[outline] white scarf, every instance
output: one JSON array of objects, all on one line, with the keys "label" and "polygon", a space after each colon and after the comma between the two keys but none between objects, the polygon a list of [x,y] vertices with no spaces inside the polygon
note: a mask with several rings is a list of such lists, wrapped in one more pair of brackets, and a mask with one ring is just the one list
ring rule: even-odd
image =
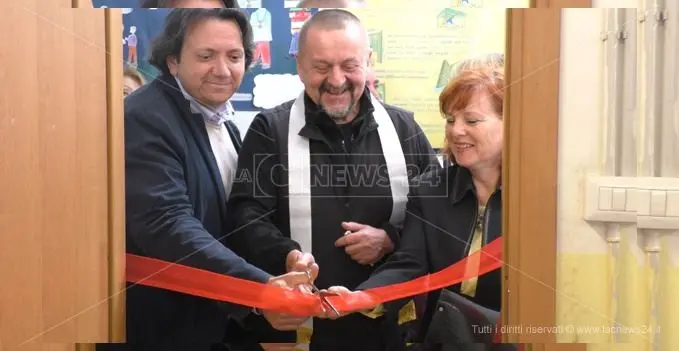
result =
[{"label": "white scarf", "polygon": [[[291,238],[299,244],[303,252],[312,252],[312,232],[309,140],[299,135],[306,122],[304,100],[304,92],[302,92],[293,104],[290,114],[288,134],[288,175],[289,197],[290,227]],[[374,107],[373,115],[378,125],[378,133],[386,163],[393,202],[392,211],[389,222],[397,228],[402,227],[409,188],[405,158],[398,135],[391,119],[385,109],[375,97],[371,96],[371,100]],[[307,343],[312,327],[312,318],[308,323],[302,326],[298,333],[298,343]],[[300,350],[308,349],[308,344],[304,345],[299,344],[296,348]]]}]

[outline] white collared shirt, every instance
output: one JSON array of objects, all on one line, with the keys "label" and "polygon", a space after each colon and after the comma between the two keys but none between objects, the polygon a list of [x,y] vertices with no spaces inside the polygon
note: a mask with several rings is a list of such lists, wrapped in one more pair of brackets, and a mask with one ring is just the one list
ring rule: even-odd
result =
[{"label": "white collared shirt", "polygon": [[175,77],[178,85],[183,95],[190,103],[192,112],[200,114],[203,116],[212,151],[219,169],[225,191],[225,194],[228,200],[236,172],[238,155],[235,147],[226,127],[225,122],[233,117],[236,114],[229,100],[218,109],[214,110],[204,105],[185,91],[180,81]]}]

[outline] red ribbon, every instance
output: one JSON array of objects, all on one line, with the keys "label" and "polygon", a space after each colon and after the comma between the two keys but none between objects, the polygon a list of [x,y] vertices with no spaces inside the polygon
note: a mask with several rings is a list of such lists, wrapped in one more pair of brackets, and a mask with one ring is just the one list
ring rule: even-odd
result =
[{"label": "red ribbon", "polygon": [[[126,278],[127,282],[169,290],[210,299],[295,315],[314,315],[322,310],[320,300],[317,296],[306,295],[300,292],[215,273],[195,268],[141,256],[127,254]],[[482,247],[478,252],[440,271],[407,282],[360,291],[348,295],[327,297],[338,310],[347,312],[370,309],[379,304],[420,294],[454,285],[471,278],[483,275],[501,267],[502,263],[501,257],[503,241],[501,237]],[[479,260],[479,271],[475,274],[466,273],[466,264],[468,260]]]}]

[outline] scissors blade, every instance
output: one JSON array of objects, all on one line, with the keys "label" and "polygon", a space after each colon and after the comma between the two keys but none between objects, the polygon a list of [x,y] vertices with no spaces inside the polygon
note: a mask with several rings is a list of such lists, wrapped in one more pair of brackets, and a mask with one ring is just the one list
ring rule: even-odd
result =
[{"label": "scissors blade", "polygon": [[331,309],[335,315],[339,316],[340,314],[339,312],[334,306],[327,298],[326,296],[321,296],[321,300],[325,305],[327,307]]},{"label": "scissors blade", "polygon": [[[338,310],[334,306],[327,298],[327,296],[335,296],[338,294],[323,292],[312,282],[310,282],[309,285],[312,289],[312,293],[318,296],[321,300],[322,306],[329,308],[338,316],[340,315]],[[311,281],[311,270],[307,269],[306,272]]]},{"label": "scissors blade", "polygon": [[338,296],[338,294],[326,292],[322,292],[319,294],[322,302],[323,303],[329,308],[338,316],[340,315],[339,311],[335,308],[333,304],[329,301],[328,296]]}]

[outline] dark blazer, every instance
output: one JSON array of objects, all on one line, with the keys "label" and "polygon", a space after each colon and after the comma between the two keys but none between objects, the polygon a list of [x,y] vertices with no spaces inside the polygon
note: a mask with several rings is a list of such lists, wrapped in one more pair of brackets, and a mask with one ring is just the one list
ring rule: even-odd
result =
[{"label": "dark blazer", "polygon": [[[202,116],[191,112],[189,103],[181,93],[173,77],[163,75],[125,99],[126,195],[126,226],[127,252],[179,263],[223,274],[260,282],[267,282],[270,275],[246,262],[217,240],[226,234],[226,195],[211,147]],[[222,303],[211,300],[144,286],[129,286],[127,292],[127,338],[129,349],[196,350],[209,349],[210,344],[223,341],[229,318],[243,318],[251,312],[250,308]],[[232,131],[232,138],[239,137]]]},{"label": "dark blazer", "polygon": [[[478,214],[478,203],[470,172],[465,168],[458,166],[452,166],[423,174],[410,190],[405,223],[401,235],[400,245],[384,264],[378,267],[368,280],[359,285],[357,290],[361,290],[408,281],[421,276],[439,271],[466,257]],[[479,278],[475,298],[467,297],[471,301],[498,312],[501,305],[501,270],[496,270]],[[487,205],[484,227],[484,244],[498,238],[502,231],[501,186],[490,198]],[[427,301],[427,306],[422,323],[425,329],[429,327],[428,323],[436,307],[441,291],[430,292]],[[396,310],[407,300],[398,300],[386,305],[387,310]],[[455,293],[460,293],[460,284],[446,288]]]}]

